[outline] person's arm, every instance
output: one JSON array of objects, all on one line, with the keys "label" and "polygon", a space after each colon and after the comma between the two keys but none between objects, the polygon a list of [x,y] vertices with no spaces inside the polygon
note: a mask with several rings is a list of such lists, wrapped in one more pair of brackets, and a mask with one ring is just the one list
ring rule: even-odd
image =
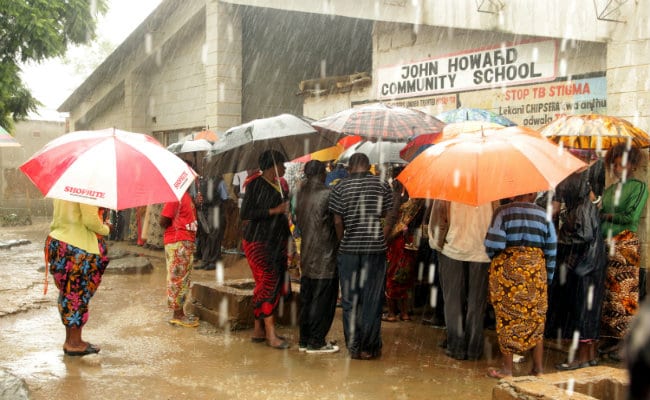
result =
[{"label": "person's arm", "polygon": [[344,233],[344,224],[341,215],[337,214],[333,214],[334,220],[334,225],[337,237],[339,241],[339,242],[343,239]]},{"label": "person's arm", "polygon": [[551,222],[547,222],[547,236],[545,240],[545,246],[543,250],[545,255],[547,275],[548,285],[552,282],[555,269],[556,265],[557,245],[557,237],[554,226]]},{"label": "person's arm", "polygon": [[87,229],[100,235],[105,236],[110,233],[110,226],[103,222],[99,215],[99,208],[95,206],[81,203],[79,203],[81,213],[82,223]]},{"label": "person's arm", "polygon": [[387,241],[390,233],[397,221],[399,212],[399,205],[394,202],[393,192],[390,187],[387,183],[382,186],[384,186],[384,192],[382,206],[382,217],[384,217],[384,222],[383,231],[384,237]]},{"label": "person's arm", "polygon": [[168,227],[172,225],[172,219],[168,217],[161,215],[159,219],[159,224],[163,229],[167,229]]},{"label": "person's arm", "polygon": [[171,202],[164,205],[159,218],[159,225],[164,229],[166,229],[172,225],[173,221],[173,217],[177,214],[180,207],[180,202]]},{"label": "person's arm", "polygon": [[628,225],[639,220],[648,197],[648,194],[645,183],[635,180],[631,180],[623,187],[620,200],[621,203],[614,214],[604,214],[605,219],[619,225]]},{"label": "person's arm", "polygon": [[496,255],[506,248],[506,241],[507,243],[506,233],[502,226],[502,218],[501,213],[497,211],[494,215],[491,223],[488,229],[484,243],[486,250],[486,252],[490,259],[494,258]]},{"label": "person's arm", "polygon": [[262,192],[261,185],[266,183],[261,183],[254,180],[249,184],[245,193],[240,212],[240,218],[243,220],[255,220],[266,219],[276,215],[286,213],[288,210],[288,201],[284,201],[275,207],[269,208],[262,204],[259,200],[265,196]]}]

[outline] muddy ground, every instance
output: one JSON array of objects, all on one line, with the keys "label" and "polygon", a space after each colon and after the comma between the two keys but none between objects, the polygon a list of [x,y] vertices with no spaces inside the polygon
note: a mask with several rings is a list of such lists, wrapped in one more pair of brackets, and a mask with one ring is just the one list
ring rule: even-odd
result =
[{"label": "muddy ground", "polygon": [[[383,323],[384,352],[380,359],[371,361],[351,360],[344,348],[339,353],[324,355],[306,355],[297,349],[298,329],[294,326],[279,326],[279,333],[288,337],[293,345],[289,350],[278,350],[250,342],[251,330],[227,332],[204,322],[196,329],[174,327],[167,323],[170,315],[165,302],[165,270],[162,252],[116,242],[111,245],[149,258],[154,267],[152,273],[137,275],[106,274],[90,306],[90,318],[84,330],[84,338],[102,347],[100,355],[73,357],[63,355],[64,328],[60,322],[56,306],[57,289],[50,283],[47,295],[43,294],[44,281],[42,245],[46,236],[49,220],[36,217],[30,226],[0,227],[0,241],[27,239],[32,242],[0,250],[0,367],[25,380],[33,399],[63,400],[74,399],[303,399],[432,399],[436,398],[489,399],[496,381],[485,376],[487,368],[500,365],[494,331],[486,331],[486,356],[480,361],[459,361],[448,358],[438,344],[444,337],[444,330],[422,325],[418,315],[410,322]],[[230,255],[226,260],[225,279],[247,278],[251,276],[245,259]],[[548,348],[545,356],[546,370],[553,371],[553,365],[565,357],[564,352]],[[343,343],[340,308],[330,333],[330,339]],[[194,271],[194,281],[215,280],[215,271]],[[516,376],[530,370],[529,359],[517,365]]]}]

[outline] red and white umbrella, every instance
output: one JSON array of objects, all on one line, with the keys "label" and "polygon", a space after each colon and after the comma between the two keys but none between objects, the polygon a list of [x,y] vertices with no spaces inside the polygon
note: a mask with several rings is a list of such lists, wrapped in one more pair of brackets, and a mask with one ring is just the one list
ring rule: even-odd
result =
[{"label": "red and white umbrella", "polygon": [[51,141],[19,167],[46,197],[66,200],[119,210],[145,205],[179,200],[195,178],[196,174],[184,161],[166,149],[155,139],[148,135],[123,131],[112,128],[94,131],[80,131],[69,133]]}]

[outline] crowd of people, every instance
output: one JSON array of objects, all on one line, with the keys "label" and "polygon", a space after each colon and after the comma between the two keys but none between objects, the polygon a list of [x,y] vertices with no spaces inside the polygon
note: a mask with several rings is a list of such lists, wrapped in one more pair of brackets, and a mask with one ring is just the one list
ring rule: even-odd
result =
[{"label": "crowd of people", "polygon": [[[277,334],[275,317],[280,303],[291,296],[287,265],[292,223],[300,239],[300,295],[299,350],[312,354],[339,352],[340,346],[326,339],[340,301],[345,345],[352,359],[371,360],[382,356],[382,323],[410,321],[418,276],[442,295],[429,301],[443,314],[447,332],[445,355],[457,360],[476,360],[483,357],[486,310],[493,310],[498,344],[504,361],[501,367],[488,370],[488,375],[499,379],[513,374],[513,356],[532,350],[532,375],[543,374],[544,339],[559,339],[571,344],[566,360],[555,367],[561,371],[595,366],[601,356],[620,361],[622,343],[645,294],[645,274],[640,262],[639,222],[648,197],[647,185],[636,173],[644,155],[637,148],[620,145],[608,150],[603,160],[588,152],[576,152],[591,166],[566,178],[551,194],[530,193],[474,207],[455,202],[409,198],[408,192],[396,178],[400,169],[374,174],[367,155],[355,153],[344,168],[313,160],[303,166],[304,179],[291,192],[284,177],[286,159],[283,153],[270,149],[259,157],[259,168],[239,177],[241,244],[255,282],[253,300],[255,321],[251,341],[282,350],[291,347],[288,339]],[[202,261],[196,268],[213,269],[220,258],[225,220],[221,205],[230,198],[222,176],[203,179],[177,202],[140,209],[133,213],[133,237],[140,245],[156,236],[151,231],[156,224],[167,263],[167,295],[172,325],[196,327],[199,321],[184,313],[195,257]],[[50,271],[59,290],[59,308],[66,333],[64,352],[70,356],[97,353],[100,348],[81,339],[82,329],[88,318],[88,304],[108,263],[104,238],[116,229],[96,207],[55,200],[53,220],[45,248]],[[607,186],[605,171],[611,172],[612,182]]]}]

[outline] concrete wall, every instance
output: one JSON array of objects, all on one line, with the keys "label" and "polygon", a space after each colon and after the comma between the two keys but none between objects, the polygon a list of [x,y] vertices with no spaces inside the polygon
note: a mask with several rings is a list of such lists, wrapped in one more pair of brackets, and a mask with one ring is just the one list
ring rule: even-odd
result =
[{"label": "concrete wall", "polygon": [[[153,68],[159,67],[174,58],[175,46],[185,47],[183,43],[178,41],[179,36],[186,37],[188,25],[204,23],[196,28],[200,31],[204,29],[205,20],[204,16],[196,16],[204,11],[205,0],[190,0],[179,2],[172,0],[165,0],[146,21],[106,60],[91,75],[64,103],[58,110],[70,113],[70,130],[101,128],[96,123],[95,117],[102,113],[96,106],[118,101],[119,97],[114,95],[121,90],[128,97],[123,114],[115,115],[111,125],[122,129],[142,131],[149,133],[155,130],[173,129],[178,124],[174,122],[167,126],[160,126],[153,122],[149,115],[142,115],[150,109],[150,98],[147,94],[148,88],[146,83]],[[201,63],[201,46],[195,51],[196,55],[192,60],[192,64]],[[166,100],[161,100],[164,105]]]},{"label": "concrete wall", "polygon": [[[461,0],[387,0],[379,2],[375,0],[328,0],[220,0],[228,3],[316,13],[382,21],[489,31],[498,31],[520,35],[548,37],[560,37],[579,40],[604,42],[617,33],[622,23],[597,19],[598,15],[609,14],[609,19],[625,21],[630,25],[647,22],[648,9],[647,2],[641,1],[613,2],[606,0],[548,0],[544,1],[532,0],[513,0],[489,1]],[[491,5],[502,2],[504,8],[498,9]],[[619,9],[617,3],[624,3]]]},{"label": "concrete wall", "polygon": [[[169,41],[161,52],[160,63],[146,71],[149,75],[147,84],[142,87],[144,98],[149,102],[145,115],[147,126],[156,131],[173,130],[204,125],[205,119],[206,94],[205,87],[205,67],[202,57],[202,51],[204,43],[204,31],[201,25],[197,26],[193,24],[186,26]],[[196,23],[204,19],[196,19]]]},{"label": "concrete wall", "polygon": [[235,7],[215,1],[211,1],[206,3],[206,70],[205,75],[206,119],[206,125],[216,132],[222,132],[233,126],[241,124],[242,104],[242,13]]},{"label": "concrete wall", "polygon": [[243,20],[243,58],[242,119],[246,121],[256,118],[273,116],[285,112],[304,115],[302,98],[296,96],[299,83],[303,80],[318,78],[326,76],[345,75],[363,71],[370,71],[372,54],[371,47],[371,23],[347,18],[331,17],[312,14],[287,12],[265,9],[254,9],[246,8]]}]

